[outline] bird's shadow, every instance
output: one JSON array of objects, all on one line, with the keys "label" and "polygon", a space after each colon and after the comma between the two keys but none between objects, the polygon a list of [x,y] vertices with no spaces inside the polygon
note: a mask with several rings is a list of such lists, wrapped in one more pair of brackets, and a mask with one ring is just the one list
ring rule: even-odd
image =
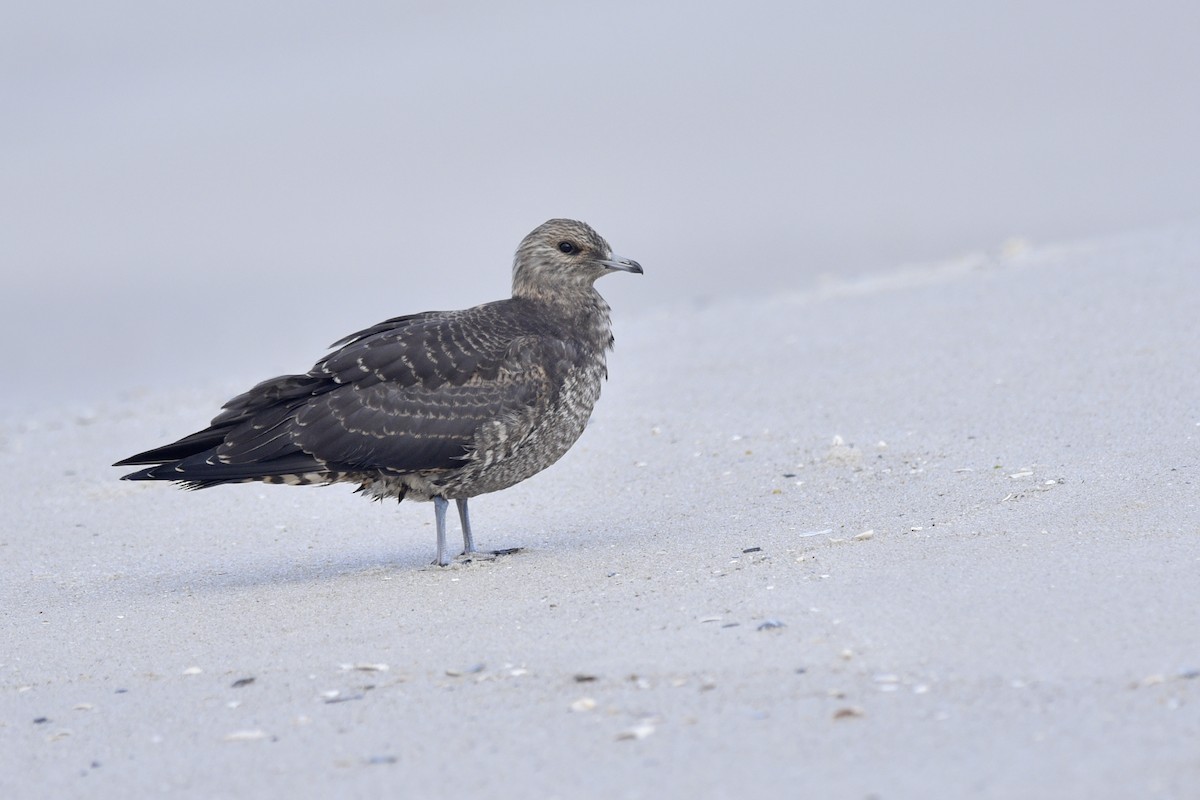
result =
[{"label": "bird's shadow", "polygon": [[208,569],[188,569],[142,576],[132,582],[145,595],[215,593],[248,588],[332,583],[341,580],[374,579],[404,576],[411,577],[423,573],[436,574],[471,571],[527,551],[529,548],[515,547],[456,556],[448,565],[440,566],[422,557],[403,554],[399,556],[394,550],[367,549],[307,562],[284,562],[247,559],[236,564]]}]

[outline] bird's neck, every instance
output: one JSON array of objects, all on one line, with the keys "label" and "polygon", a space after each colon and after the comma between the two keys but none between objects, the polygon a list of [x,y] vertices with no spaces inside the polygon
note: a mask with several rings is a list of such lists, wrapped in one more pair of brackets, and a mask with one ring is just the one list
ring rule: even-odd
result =
[{"label": "bird's neck", "polygon": [[592,285],[581,287],[556,287],[553,292],[514,292],[514,297],[543,307],[548,314],[558,318],[584,335],[589,342],[602,352],[612,346],[611,307]]}]

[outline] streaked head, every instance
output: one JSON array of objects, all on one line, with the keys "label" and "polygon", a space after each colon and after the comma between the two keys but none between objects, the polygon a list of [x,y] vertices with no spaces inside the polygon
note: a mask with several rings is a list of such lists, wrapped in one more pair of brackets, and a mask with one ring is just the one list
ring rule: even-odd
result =
[{"label": "streaked head", "polygon": [[615,255],[607,242],[586,223],[567,219],[552,219],[539,226],[524,238],[516,252],[513,267],[513,296],[545,296],[567,291],[590,288],[599,277],[614,271],[622,271],[641,274],[643,270],[638,262]]}]

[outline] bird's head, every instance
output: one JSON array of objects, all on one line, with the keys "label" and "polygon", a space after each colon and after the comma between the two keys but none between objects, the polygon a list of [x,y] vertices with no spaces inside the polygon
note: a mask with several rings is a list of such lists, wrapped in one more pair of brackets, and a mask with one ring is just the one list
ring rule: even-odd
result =
[{"label": "bird's head", "polygon": [[615,270],[641,274],[643,270],[638,262],[615,255],[607,242],[586,223],[567,219],[552,219],[542,224],[525,237],[516,251],[513,268],[513,297],[547,297],[589,289],[598,278]]}]

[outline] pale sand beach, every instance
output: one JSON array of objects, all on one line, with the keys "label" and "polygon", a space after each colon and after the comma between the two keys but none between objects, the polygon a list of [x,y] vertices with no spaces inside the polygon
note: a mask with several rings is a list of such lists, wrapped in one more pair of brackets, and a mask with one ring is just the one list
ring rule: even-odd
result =
[{"label": "pale sand beach", "polygon": [[[820,284],[792,293],[616,312],[610,379],[586,433],[559,464],[519,486],[472,502],[476,541],[484,549],[522,548],[514,554],[434,568],[431,506],[366,502],[346,487],[232,486],[197,492],[120,481],[110,462],[199,429],[228,397],[271,373],[270,342],[264,338],[201,386],[132,387],[85,405],[52,398],[28,416],[10,412],[0,429],[0,616],[0,797],[501,797],[1192,798],[1200,796],[1200,228],[1190,226],[1062,245],[1014,242],[996,252]],[[680,267],[646,261],[646,280]]]}]

